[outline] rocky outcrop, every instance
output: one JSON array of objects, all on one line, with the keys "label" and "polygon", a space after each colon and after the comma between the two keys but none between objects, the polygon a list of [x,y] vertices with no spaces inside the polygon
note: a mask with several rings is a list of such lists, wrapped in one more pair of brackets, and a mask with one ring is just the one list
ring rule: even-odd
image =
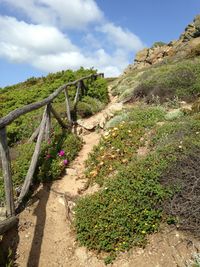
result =
[{"label": "rocky outcrop", "polygon": [[137,53],[135,57],[134,64],[129,65],[127,69],[124,72],[124,74],[128,73],[130,70],[137,69],[142,69],[161,62],[166,59],[177,59],[186,57],[192,53],[198,46],[200,51],[200,15],[197,16],[196,16],[192,23],[189,24],[181,35],[178,40],[173,41],[167,44],[159,43],[159,41],[155,47],[154,45],[150,48],[145,48]]}]

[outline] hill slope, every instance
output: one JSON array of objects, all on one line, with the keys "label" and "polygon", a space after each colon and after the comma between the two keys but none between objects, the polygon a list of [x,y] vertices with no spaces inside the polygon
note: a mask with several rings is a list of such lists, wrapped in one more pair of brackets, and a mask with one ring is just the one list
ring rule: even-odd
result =
[{"label": "hill slope", "polygon": [[138,53],[135,58],[134,64],[130,65],[124,72],[113,84],[113,94],[118,95],[120,100],[125,101],[133,101],[137,99],[143,99],[148,103],[163,103],[163,102],[176,100],[193,101],[200,95],[200,57],[199,59],[200,51],[200,16],[197,16],[192,23],[187,26],[184,32],[177,41],[170,42],[169,44],[165,44],[158,42],[151,48],[146,48],[139,52]]}]

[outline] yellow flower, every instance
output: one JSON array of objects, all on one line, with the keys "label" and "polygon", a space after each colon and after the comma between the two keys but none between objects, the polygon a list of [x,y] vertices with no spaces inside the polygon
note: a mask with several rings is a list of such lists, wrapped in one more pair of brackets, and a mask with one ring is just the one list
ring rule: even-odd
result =
[{"label": "yellow flower", "polygon": [[145,234],[147,232],[144,230],[140,233]]}]

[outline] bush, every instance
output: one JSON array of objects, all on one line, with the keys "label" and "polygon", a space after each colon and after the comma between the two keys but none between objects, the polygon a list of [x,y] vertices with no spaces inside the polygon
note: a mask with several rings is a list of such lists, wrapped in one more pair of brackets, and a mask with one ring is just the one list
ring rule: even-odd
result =
[{"label": "bush", "polygon": [[174,120],[183,116],[184,116],[184,113],[179,109],[177,109],[173,111],[167,113],[165,117],[166,120]]},{"label": "bush", "polygon": [[124,165],[131,161],[138,148],[142,145],[144,141],[140,139],[145,133],[149,129],[158,121],[164,119],[165,113],[163,109],[159,108],[145,108],[141,106],[128,112],[126,118],[120,123],[109,129],[101,140],[99,146],[94,148],[93,153],[90,154],[86,163],[86,175],[90,182],[94,181],[103,186],[104,181],[108,178],[110,174],[117,171]]},{"label": "bush", "polygon": [[[168,196],[169,192],[162,187],[157,180],[158,178],[159,168],[156,164],[157,159],[152,157],[148,159],[151,160],[151,165],[147,160],[136,164],[129,164],[129,166],[122,169],[115,179],[107,183],[105,188],[100,192],[93,195],[81,199],[78,204],[75,210],[76,214],[75,224],[77,233],[77,237],[81,244],[86,246],[91,249],[95,249],[99,251],[113,252],[126,250],[135,245],[143,246],[146,238],[146,235],[155,231],[158,229],[162,214],[161,204],[164,199]],[[160,161],[160,166],[166,166],[165,162]],[[149,170],[146,168],[152,165],[152,161],[155,165]]]},{"label": "bush", "polygon": [[[0,116],[2,117],[6,115],[10,112],[25,105],[42,100],[48,96],[53,92],[60,86],[68,82],[73,81],[84,76],[97,72],[97,70],[80,68],[80,69],[76,71],[69,70],[50,74],[45,77],[37,78],[33,77],[22,83],[5,88],[1,90],[0,105]],[[19,118],[12,123],[8,128],[8,133],[9,145],[13,145],[17,142],[29,137],[33,131],[33,129],[36,129],[39,121],[42,115],[42,109],[40,109],[25,115]],[[85,87],[85,96],[90,96],[88,97],[97,99],[93,101],[84,101],[85,103],[86,115],[90,109],[89,115],[93,114],[105,105],[109,100],[107,88],[107,81],[101,78],[97,78],[96,80],[92,79],[88,79],[87,81],[84,81]],[[58,110],[62,110],[65,105],[65,99],[64,94],[60,94],[55,100],[55,103],[58,108]],[[76,91],[74,86],[69,92],[69,97],[72,103],[75,96]],[[79,115],[83,114],[84,117],[85,115],[83,104],[80,104],[81,109]],[[97,109],[94,108],[94,101],[96,101]],[[66,112],[64,114],[66,117]]]},{"label": "bush", "polygon": [[[164,221],[170,223],[179,223],[179,227],[185,227],[193,233],[200,235],[199,221],[200,221],[199,213],[194,212],[199,206],[199,186],[197,185],[200,179],[199,174],[199,157],[200,143],[198,134],[200,125],[199,120],[199,116],[186,116],[171,122],[165,121],[163,110],[152,108],[148,109],[142,108],[130,111],[129,118],[122,124],[117,125],[117,129],[113,128],[103,139],[90,156],[87,167],[97,171],[91,173],[92,179],[98,182],[100,181],[103,186],[101,190],[95,194],[84,197],[78,201],[75,211],[75,226],[77,237],[81,244],[98,251],[105,251],[109,253],[104,262],[110,263],[116,255],[116,251],[124,251],[135,245],[145,246],[148,234],[158,231],[160,223]],[[138,145],[143,146],[148,139],[148,148],[150,152],[145,158],[137,157],[137,151]],[[133,121],[138,128],[132,128]],[[157,124],[158,121],[164,121],[164,124]],[[128,128],[132,134],[132,136],[129,135]],[[192,201],[189,202],[188,193]],[[110,160],[111,155],[116,156],[114,157]],[[175,202],[178,206],[173,206]],[[114,172],[110,169],[108,168],[113,168]]]},{"label": "bush", "polygon": [[[34,177],[34,181],[42,181],[42,182],[51,180],[58,179],[66,167],[75,157],[82,146],[82,141],[75,135],[71,133],[62,133],[57,127],[52,134],[51,139],[47,142],[43,142],[42,149],[38,164],[38,168],[35,173]],[[27,173],[30,163],[31,158],[34,150],[35,144],[26,143],[16,146],[15,152],[18,156],[16,160],[13,160],[12,165],[12,178],[14,189],[19,188],[15,193],[20,189],[23,183]],[[0,169],[0,202],[4,202],[4,187],[2,173]],[[64,151],[64,156],[59,156],[59,151]],[[65,159],[68,162],[64,162]]]},{"label": "bush", "polygon": [[105,107],[105,104],[100,101],[97,99],[87,96],[83,98],[82,101],[78,102],[77,108],[77,112],[80,117],[85,118],[83,117],[88,117],[92,115],[93,115],[101,110]]},{"label": "bush", "polygon": [[[58,179],[61,175],[65,169],[66,167],[77,155],[82,146],[82,141],[78,137],[71,133],[54,133],[48,143],[44,144],[40,158],[38,172],[36,172],[36,179],[40,181],[46,181]],[[59,154],[60,150],[63,153]]]},{"label": "bush", "polygon": [[92,83],[93,84],[88,84],[87,95],[93,98],[95,98],[99,100],[103,103],[108,103],[109,99],[107,88],[107,81],[105,79],[101,79],[99,78]]},{"label": "bush", "polygon": [[120,95],[120,100],[128,102],[132,102],[138,99],[144,99],[148,103],[154,103],[155,98],[159,97],[160,104],[166,102],[175,98],[186,101],[192,101],[197,98],[200,94],[200,61],[199,57],[194,59],[185,59],[181,61],[175,62],[169,62],[165,64],[153,66],[144,70],[134,70],[129,73],[118,80],[115,85],[113,91],[116,94]]},{"label": "bush", "polygon": [[152,48],[160,47],[166,45],[166,43],[161,41],[159,41],[155,42],[152,46]]},{"label": "bush", "polygon": [[148,103],[152,102],[153,97],[158,96],[160,99],[161,103],[169,99],[173,99],[174,97],[178,97],[182,100],[191,100],[197,97],[200,92],[199,80],[200,68],[200,61],[191,62],[193,61],[188,61],[186,62],[184,61],[179,63],[153,68],[145,72],[141,77],[141,83],[134,89],[133,94],[133,98],[145,98]]}]

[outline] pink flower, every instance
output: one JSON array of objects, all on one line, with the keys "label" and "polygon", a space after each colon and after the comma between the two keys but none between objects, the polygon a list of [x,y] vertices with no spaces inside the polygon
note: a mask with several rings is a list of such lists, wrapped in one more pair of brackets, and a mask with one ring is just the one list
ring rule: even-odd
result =
[{"label": "pink flower", "polygon": [[58,154],[61,158],[63,155],[64,157],[65,153],[62,149]]},{"label": "pink flower", "polygon": [[46,156],[47,159],[51,158],[51,156],[52,155],[48,154]]},{"label": "pink flower", "polygon": [[68,160],[66,158],[63,162],[64,165],[66,166],[68,164]]}]

